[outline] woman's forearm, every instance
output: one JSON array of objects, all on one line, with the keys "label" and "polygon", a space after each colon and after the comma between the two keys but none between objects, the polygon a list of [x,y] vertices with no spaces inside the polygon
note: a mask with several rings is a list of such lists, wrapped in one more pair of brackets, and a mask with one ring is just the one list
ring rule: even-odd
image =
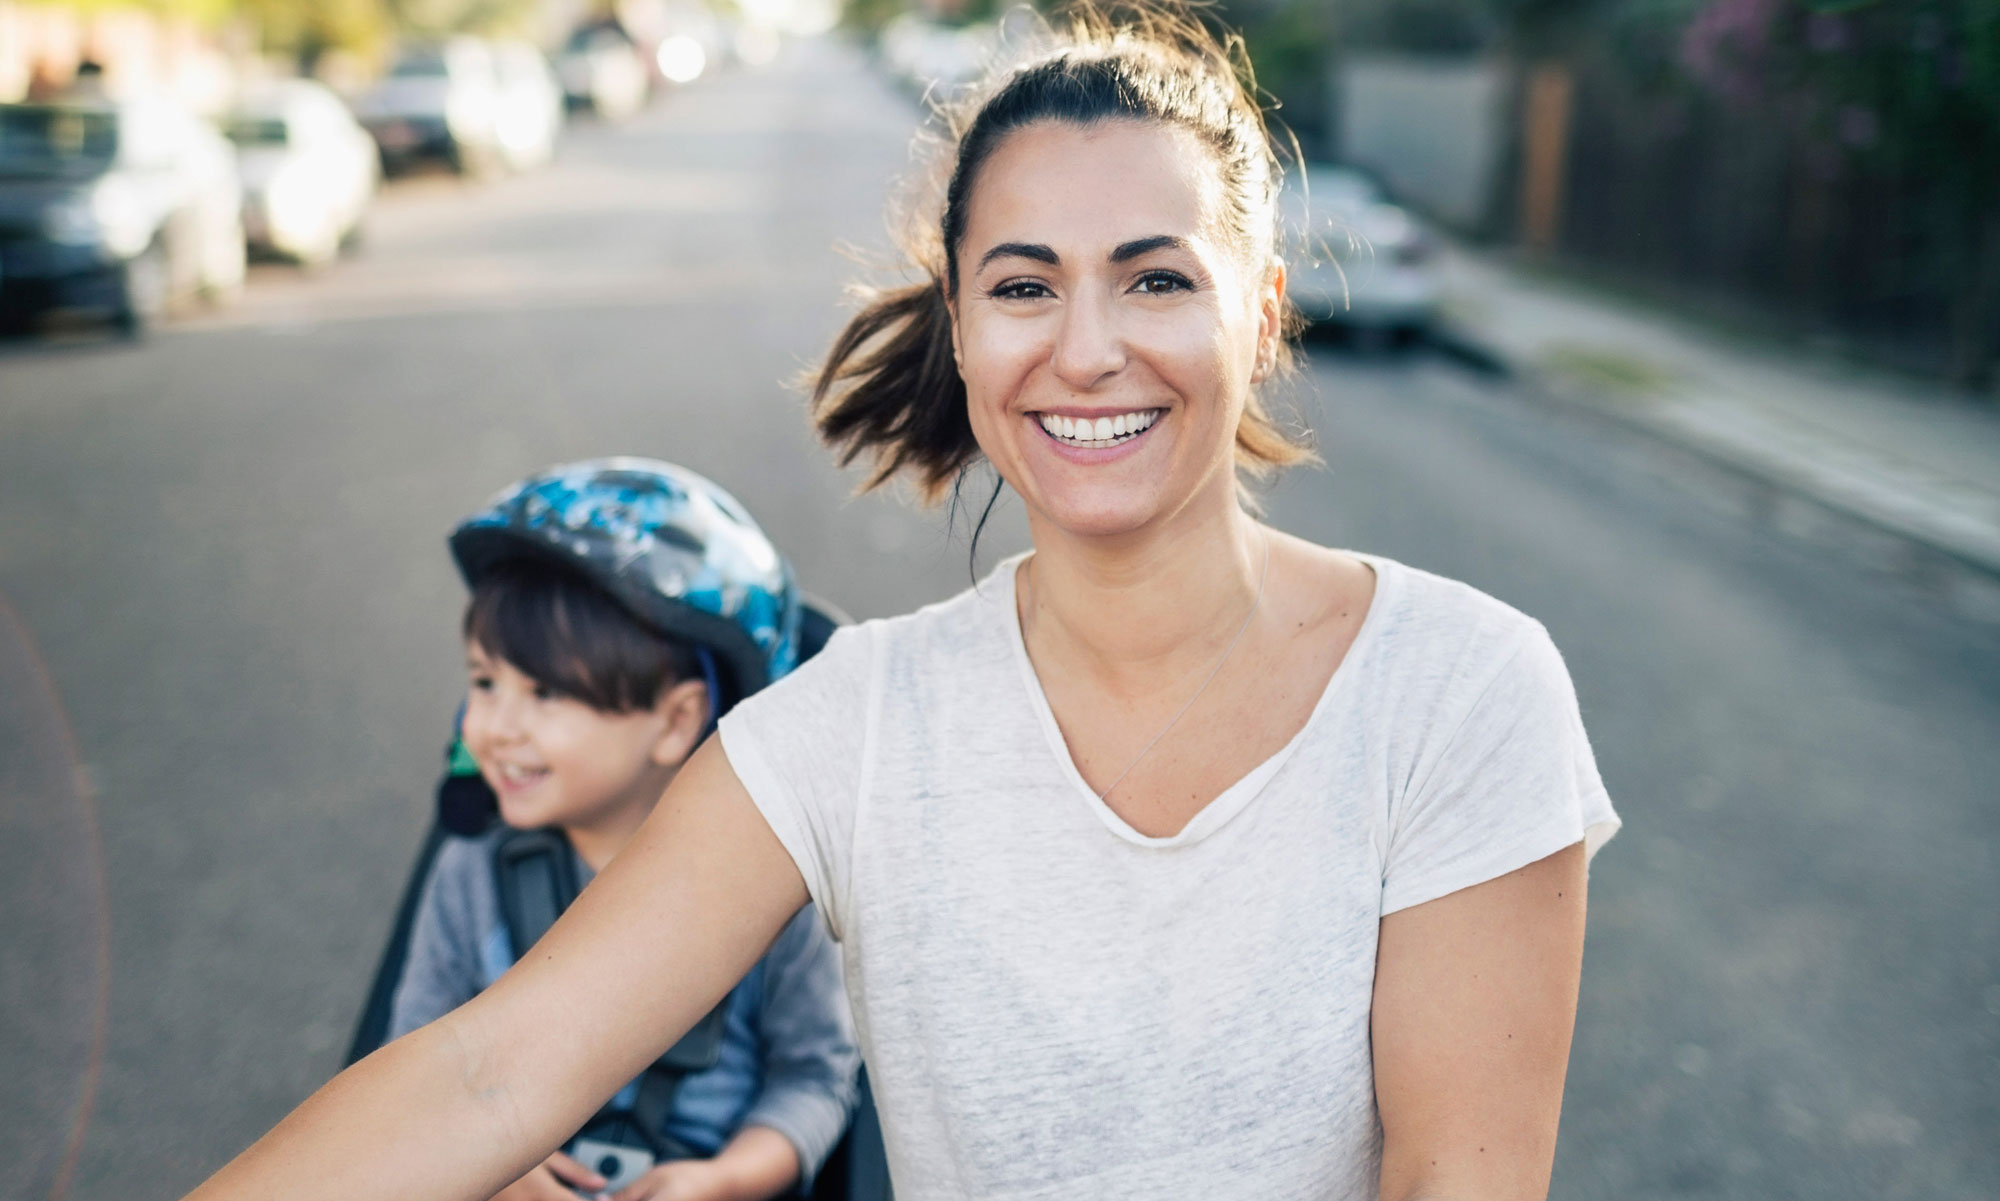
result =
[{"label": "woman's forearm", "polygon": [[190,1201],[378,1201],[482,1201],[521,1177],[714,1005],[749,969],[806,899],[803,879],[712,741],[685,768],[638,836],[512,969],[464,1006],[380,1050],[334,1079],[259,1142],[193,1194]]},{"label": "woman's forearm", "polygon": [[384,1047],[331,1080],[264,1137],[190,1195],[188,1201],[264,1201],[280,1195],[291,1201],[350,1201],[362,1197],[473,1199],[489,1197],[541,1159],[550,1148],[535,1146],[534,1133],[524,1129],[507,1081],[507,1067],[482,1043],[477,1026],[454,1013]]}]

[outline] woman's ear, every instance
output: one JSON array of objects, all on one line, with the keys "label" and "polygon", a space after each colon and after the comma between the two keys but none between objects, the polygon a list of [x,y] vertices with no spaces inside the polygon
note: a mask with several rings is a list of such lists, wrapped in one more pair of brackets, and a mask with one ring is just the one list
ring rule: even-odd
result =
[{"label": "woman's ear", "polygon": [[709,728],[711,707],[707,685],[700,678],[679,681],[663,690],[654,708],[654,713],[663,723],[652,752],[653,762],[666,767],[677,767],[691,755]]},{"label": "woman's ear", "polygon": [[1251,378],[1252,384],[1261,383],[1275,371],[1284,334],[1283,325],[1287,271],[1283,258],[1275,256],[1258,292],[1258,339],[1256,359]]},{"label": "woman's ear", "polygon": [[940,280],[937,284],[947,321],[954,363],[962,377],[963,371],[963,359],[955,297],[945,290],[945,286]]}]

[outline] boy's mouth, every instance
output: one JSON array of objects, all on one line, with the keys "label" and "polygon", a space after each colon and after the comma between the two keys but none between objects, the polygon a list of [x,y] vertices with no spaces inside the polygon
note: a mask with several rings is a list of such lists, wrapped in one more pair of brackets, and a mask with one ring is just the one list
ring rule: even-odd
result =
[{"label": "boy's mouth", "polygon": [[494,765],[494,774],[499,777],[499,784],[510,790],[516,790],[534,786],[549,775],[547,768],[532,768],[519,765],[502,763]]}]

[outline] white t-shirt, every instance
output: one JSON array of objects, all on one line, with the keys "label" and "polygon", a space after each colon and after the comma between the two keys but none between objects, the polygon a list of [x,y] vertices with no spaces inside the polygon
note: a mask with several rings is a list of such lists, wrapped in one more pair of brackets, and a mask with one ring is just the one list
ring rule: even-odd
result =
[{"label": "white t-shirt", "polygon": [[840,946],[899,1201],[968,1198],[1374,1199],[1381,1158],[1368,1022],[1381,917],[1504,874],[1582,840],[1593,853],[1619,826],[1593,761],[1565,667],[1541,625],[1471,588],[1378,557],[1362,556],[1377,572],[1377,590],[1361,630],[1300,733],[1167,839],[1136,833],[1095,796],[1076,772],[1021,642],[1010,559],[973,590],[913,614],[842,630],[813,661],[725,716],[719,730],[733,768],[793,858]]}]

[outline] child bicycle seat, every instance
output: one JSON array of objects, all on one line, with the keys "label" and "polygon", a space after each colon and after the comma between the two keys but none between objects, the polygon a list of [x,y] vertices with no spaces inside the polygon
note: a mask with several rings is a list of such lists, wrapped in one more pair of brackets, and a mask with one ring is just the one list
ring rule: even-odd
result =
[{"label": "child bicycle seat", "polygon": [[[423,885],[446,838],[477,836],[499,823],[497,802],[456,735],[457,719],[437,792],[435,815],[413,864],[346,1059],[352,1065],[385,1042],[393,996],[402,977]],[[502,904],[517,958],[547,929],[578,891],[569,844],[554,830],[528,830],[507,834],[495,849]],[[816,1177],[810,1201],[890,1201],[885,1153],[863,1068],[851,1125]],[[713,1065],[721,1042],[723,1008],[720,1004],[645,1072],[632,1115],[601,1111],[584,1129],[601,1131],[611,1126],[658,1130],[680,1078]],[[847,618],[835,607],[811,597],[800,598],[799,661],[816,653]],[[660,1159],[686,1155],[685,1148],[654,1144],[653,1151]]]}]

